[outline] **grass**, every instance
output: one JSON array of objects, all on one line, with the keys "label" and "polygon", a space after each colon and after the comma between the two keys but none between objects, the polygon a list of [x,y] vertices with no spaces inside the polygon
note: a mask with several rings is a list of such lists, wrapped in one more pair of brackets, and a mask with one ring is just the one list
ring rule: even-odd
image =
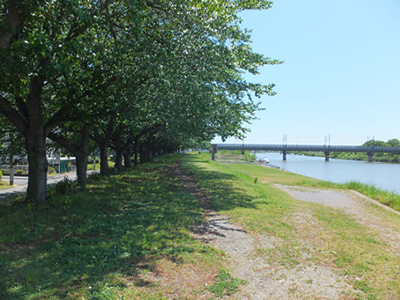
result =
[{"label": "grass", "polygon": [[0,189],[5,189],[10,187],[10,186],[9,182],[3,181],[5,180],[0,180]]},{"label": "grass", "polygon": [[[314,264],[331,267],[339,273],[346,276],[347,280],[358,292],[352,292],[351,296],[360,299],[398,299],[400,295],[400,258],[388,242],[372,229],[359,223],[355,219],[341,211],[318,204],[298,201],[270,185],[269,183],[302,184],[312,186],[322,186],[339,188],[339,186],[279,170],[254,165],[228,164],[219,164],[208,160],[208,156],[204,154],[202,158],[186,158],[185,167],[194,173],[200,186],[213,200],[213,204],[219,212],[229,215],[236,222],[240,223],[245,229],[254,234],[263,234],[267,233],[278,241],[278,245],[272,248],[258,248],[256,253],[271,264],[289,268],[294,268],[303,261],[305,252],[309,264]],[[380,214],[383,220],[390,220],[389,228],[396,232],[400,232],[400,217],[374,207],[374,214]],[[296,222],[297,215],[302,217],[303,222]],[[254,183],[254,177],[258,178],[258,183]]]},{"label": "grass", "polygon": [[88,164],[87,166],[87,170],[100,170],[100,163],[96,163],[96,165],[94,169],[94,164]]},{"label": "grass", "polygon": [[[150,163],[123,175],[131,178],[130,183],[122,182],[122,176],[114,176],[89,184],[87,191],[51,198],[49,205],[37,207],[15,206],[1,206],[0,211],[0,299],[58,299],[63,298],[84,299],[160,299],[169,297],[176,292],[174,277],[190,278],[189,274],[195,269],[199,277],[209,278],[209,286],[213,281],[213,275],[217,274],[223,260],[220,252],[191,238],[189,233],[192,226],[203,221],[202,210],[194,197],[185,190],[176,179],[170,178],[165,174],[167,167],[176,160],[177,156],[169,156],[155,163]],[[207,286],[191,286],[187,282],[183,296],[196,298],[197,293],[208,292]],[[168,273],[169,281],[157,282],[157,274]],[[184,286],[186,280],[180,280]]]},{"label": "grass", "polygon": [[371,185],[362,184],[357,182],[349,182],[339,186],[345,189],[350,189],[355,190],[373,199],[378,201],[383,204],[388,206],[397,211],[400,211],[400,195],[393,192],[383,190]]},{"label": "grass", "polygon": [[215,277],[215,283],[211,286],[209,288],[210,291],[214,293],[217,297],[229,296],[235,294],[238,290],[239,286],[247,284],[247,282],[243,280],[237,279],[239,278],[234,278],[228,273],[224,270],[220,270],[220,272]]},{"label": "grass", "polygon": [[388,206],[397,211],[400,211],[400,195],[393,192],[383,190],[371,185],[364,184],[356,182],[350,182],[343,184],[338,184],[320,180],[273,168],[266,167],[256,164],[230,164],[226,166],[231,169],[242,173],[252,177],[258,182],[269,183],[273,183],[311,187],[323,188],[340,189],[348,190],[349,189],[357,191],[383,204]]},{"label": "grass", "polygon": [[[94,165],[93,163],[89,163],[87,166],[87,170],[100,170],[100,162],[98,162],[98,164],[97,162],[95,167],[94,169]],[[116,162],[111,161],[108,161],[108,164],[110,168],[114,167],[115,163]]]},{"label": "grass", "polygon": [[258,164],[230,164],[226,166],[231,169],[255,178],[258,178],[258,181],[265,183],[275,183],[284,184],[295,185],[304,180],[307,180],[311,184],[317,184],[322,181],[319,180],[289,172],[286,172],[278,169],[267,167],[262,166]]},{"label": "grass", "polygon": [[[199,203],[178,181],[165,173],[168,168],[179,156],[165,156],[154,162],[143,165],[128,173],[90,182],[86,190],[61,196],[53,195],[47,206],[0,206],[0,299],[168,299],[172,298],[195,299],[205,294],[209,298],[226,296],[236,292],[245,282],[230,275],[223,253],[192,238],[190,232],[192,226],[205,220]],[[372,229],[360,224],[343,212],[317,204],[297,201],[285,193],[273,187],[270,183],[300,184],[314,186],[329,186],[329,184],[284,171],[247,164],[220,164],[209,160],[208,155],[191,154],[183,157],[182,167],[193,173],[195,179],[204,192],[211,197],[213,206],[221,213],[229,215],[233,221],[239,223],[253,236],[266,235],[277,242],[275,247],[257,249],[255,254],[278,268],[294,268],[303,263],[327,266],[344,276],[356,290],[348,296],[361,299],[400,299],[400,259],[388,242]],[[395,232],[400,232],[400,218],[383,210],[375,211]],[[307,278],[306,284],[313,284],[312,278]],[[130,177],[129,183],[124,181],[123,177]],[[300,215],[304,222],[295,221]]]}]

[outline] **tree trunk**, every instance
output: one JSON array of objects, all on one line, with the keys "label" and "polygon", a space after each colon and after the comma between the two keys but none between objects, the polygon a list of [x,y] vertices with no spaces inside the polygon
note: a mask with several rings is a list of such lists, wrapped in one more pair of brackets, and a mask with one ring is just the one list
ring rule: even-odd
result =
[{"label": "tree trunk", "polygon": [[[130,159],[130,154],[128,160],[124,153],[130,153],[129,149],[131,145],[134,141],[134,137],[132,136],[123,135],[124,129],[124,128],[121,124],[118,130],[118,131],[114,132],[113,142],[116,155],[115,168],[120,172],[122,171],[122,167],[123,157],[125,157],[125,167],[129,167],[131,166]],[[123,137],[127,138],[125,139],[127,140],[123,141]],[[127,161],[128,163],[129,166],[127,166]]]},{"label": "tree trunk", "polygon": [[78,150],[75,154],[76,158],[76,162],[77,172],[76,170],[78,184],[82,187],[84,188],[86,186],[87,182],[87,168],[88,160],[89,138],[89,130],[87,127],[83,127],[81,131],[81,140],[79,148],[78,146]]},{"label": "tree trunk", "polygon": [[150,144],[148,143],[146,143],[145,152],[145,158],[146,156],[145,160],[146,162],[150,162],[151,158],[151,153]]},{"label": "tree trunk", "polygon": [[133,161],[135,168],[138,164],[138,143],[136,140],[134,143],[134,163]]},{"label": "tree trunk", "polygon": [[145,150],[145,146],[142,144],[140,147],[140,163],[142,164],[146,162]]},{"label": "tree trunk", "polygon": [[107,176],[111,173],[110,172],[108,164],[108,145],[105,143],[101,143],[103,144],[99,145],[100,153],[100,174],[103,176]]},{"label": "tree trunk", "polygon": [[88,154],[84,152],[80,152],[75,154],[76,160],[76,166],[77,170],[76,171],[78,184],[83,188],[86,186],[87,182],[87,168]]},{"label": "tree trunk", "polygon": [[112,133],[113,132],[115,117],[111,116],[106,127],[103,131],[103,134],[100,133],[98,128],[96,127],[93,128],[94,132],[94,135],[92,139],[96,142],[99,148],[100,152],[100,174],[103,176],[107,176],[110,174],[110,170],[108,164],[108,150]]},{"label": "tree trunk", "polygon": [[28,135],[25,137],[27,154],[28,154],[29,169],[29,176],[27,192],[27,201],[32,201],[38,203],[47,203],[47,170],[48,166],[46,156],[46,142],[45,144],[46,137],[43,128],[39,127],[32,126],[28,130]]},{"label": "tree trunk", "polygon": [[36,203],[47,203],[47,175],[48,165],[46,155],[46,138],[48,133],[44,126],[41,97],[44,81],[44,76],[38,76],[34,78],[33,77],[30,88],[30,92],[27,98],[27,103],[29,110],[26,115],[28,120],[27,127],[24,134],[29,165],[28,169],[29,173],[27,193],[27,201],[32,201]]},{"label": "tree trunk", "polygon": [[118,171],[119,172],[123,171],[122,170],[123,153],[121,148],[118,148],[116,151],[116,156],[115,167]]},{"label": "tree trunk", "polygon": [[129,147],[124,153],[124,164],[126,168],[132,168],[132,166],[131,153]]},{"label": "tree trunk", "polygon": [[78,183],[81,187],[85,187],[87,183],[87,164],[88,158],[89,136],[89,130],[87,127],[83,127],[80,131],[80,144],[74,144],[66,138],[60,134],[50,133],[49,136],[52,140],[68,150],[73,153],[76,158],[77,175],[77,179]]},{"label": "tree trunk", "polygon": [[121,124],[118,129],[114,132],[114,137],[115,149],[114,147],[116,157],[115,158],[115,165],[114,167],[120,172],[122,171],[122,167],[123,151],[124,151],[121,138],[123,130],[123,128]]}]

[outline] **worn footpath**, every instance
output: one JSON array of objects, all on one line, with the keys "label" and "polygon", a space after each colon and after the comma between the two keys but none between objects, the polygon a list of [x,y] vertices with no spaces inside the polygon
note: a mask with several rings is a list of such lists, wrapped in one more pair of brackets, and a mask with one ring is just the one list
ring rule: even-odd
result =
[{"label": "worn footpath", "polygon": [[[281,241],[272,236],[251,234],[238,225],[231,223],[228,217],[217,213],[211,205],[210,199],[202,193],[189,174],[184,171],[177,164],[170,167],[170,172],[174,173],[183,183],[198,199],[204,208],[208,218],[207,222],[197,227],[193,236],[225,252],[230,259],[233,275],[249,283],[237,294],[230,298],[245,299],[353,299],[352,295],[359,293],[346,280],[346,276],[340,274],[335,266],[313,263],[306,259],[317,245],[310,245],[310,241],[299,239],[298,244],[307,250],[302,254],[304,259],[294,266],[283,266],[257,254],[257,249],[273,249],[280,246]],[[400,248],[400,233],[393,230],[389,227],[378,217],[371,214],[364,208],[365,196],[354,192],[326,190],[279,185],[274,186],[286,192],[296,199],[319,203],[342,210],[351,215],[358,221],[376,231],[393,247],[393,251],[397,252]],[[305,226],[314,222],[313,217],[305,212],[295,214],[290,218],[296,223]],[[368,198],[368,201],[375,202],[375,201]]]}]

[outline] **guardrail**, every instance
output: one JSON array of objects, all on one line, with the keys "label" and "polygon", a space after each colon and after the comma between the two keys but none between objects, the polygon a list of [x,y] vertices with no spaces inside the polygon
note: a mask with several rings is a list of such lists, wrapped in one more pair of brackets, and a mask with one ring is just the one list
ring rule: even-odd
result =
[{"label": "guardrail", "polygon": [[349,146],[341,145],[343,146],[325,145],[295,145],[273,144],[214,144],[211,146],[216,146],[218,150],[253,150],[257,151],[261,150],[278,151],[304,151],[323,152],[327,151],[332,152],[364,152],[366,153],[371,152],[378,153],[376,152],[385,153],[400,153],[400,147],[387,147],[365,146]]},{"label": "guardrail", "polygon": [[[15,165],[13,166],[14,170],[17,170],[28,171],[28,165]],[[8,169],[10,169],[10,165],[0,165],[0,169],[10,170]]]}]

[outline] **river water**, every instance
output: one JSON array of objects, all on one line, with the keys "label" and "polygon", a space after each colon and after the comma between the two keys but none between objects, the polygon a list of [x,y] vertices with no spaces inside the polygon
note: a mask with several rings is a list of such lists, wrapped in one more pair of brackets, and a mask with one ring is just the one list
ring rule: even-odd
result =
[{"label": "river water", "polygon": [[266,157],[270,160],[270,164],[291,172],[319,179],[336,183],[345,183],[351,181],[355,181],[366,184],[374,185],[379,188],[400,194],[400,164],[382,163],[376,162],[370,163],[362,161],[343,160],[330,158],[329,162],[325,162],[324,157],[313,157],[298,155],[287,155],[287,161],[282,161],[282,154],[276,153],[256,153],[258,159]]}]

